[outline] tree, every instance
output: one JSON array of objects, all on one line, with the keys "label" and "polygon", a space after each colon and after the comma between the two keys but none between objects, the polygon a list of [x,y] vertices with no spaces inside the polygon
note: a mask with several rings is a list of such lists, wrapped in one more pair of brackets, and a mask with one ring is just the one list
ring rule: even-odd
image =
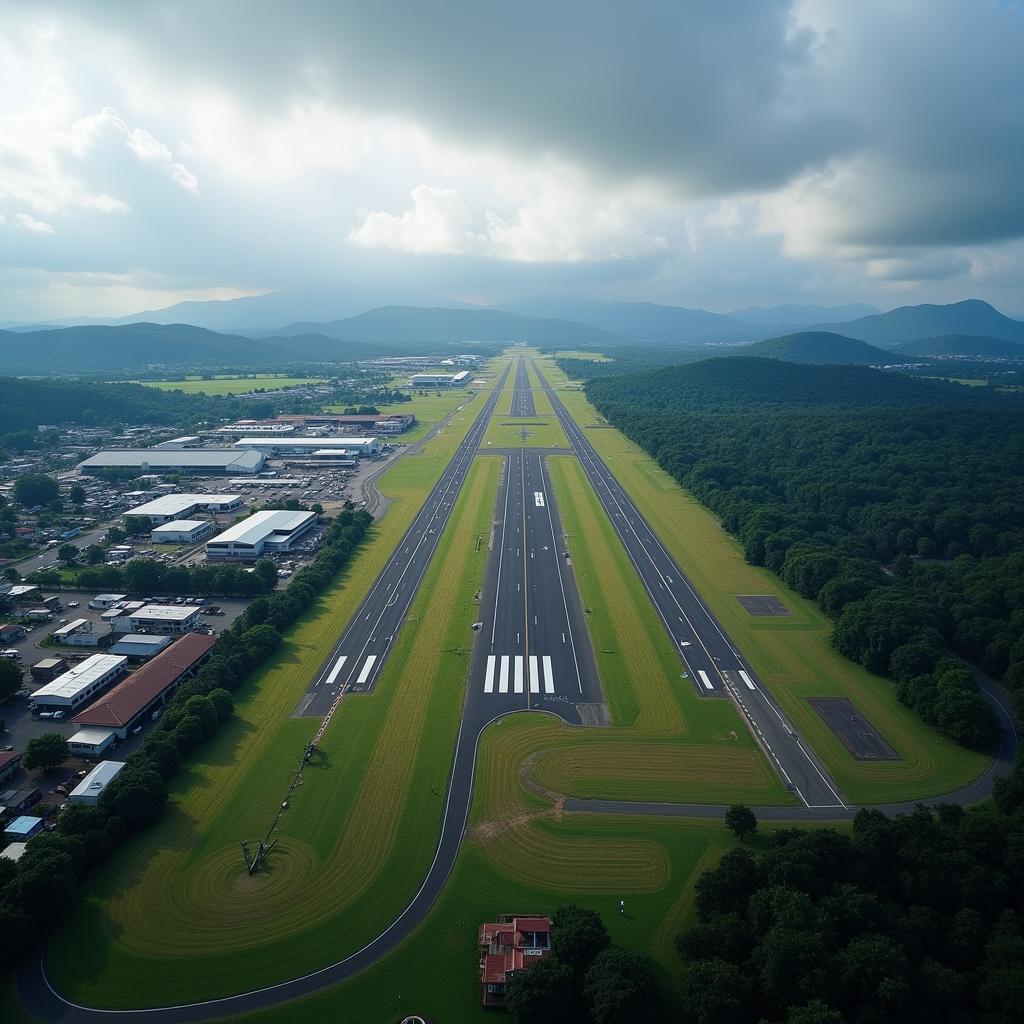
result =
[{"label": "tree", "polygon": [[57,560],[67,565],[74,564],[78,558],[79,550],[77,546],[71,543],[64,543],[58,547],[57,554]]},{"label": "tree", "polygon": [[31,771],[35,770],[48,771],[64,763],[70,755],[67,739],[62,735],[55,733],[46,733],[33,738],[27,743],[22,764],[25,769]]},{"label": "tree", "polygon": [[30,508],[39,505],[45,505],[49,502],[59,498],[59,487],[56,481],[44,474],[26,474],[16,478],[14,482],[14,497],[22,505]]},{"label": "tree", "polygon": [[594,911],[575,905],[566,905],[556,909],[552,918],[551,939],[553,952],[561,961],[569,965],[577,981],[581,981],[596,956],[609,946],[610,940],[607,930],[598,914]]},{"label": "tree", "polygon": [[651,960],[639,953],[613,946],[599,953],[586,972],[583,991],[594,1024],[618,1024],[627,1020],[632,1024],[653,1024],[658,1015],[658,999],[657,986]]},{"label": "tree", "polygon": [[86,495],[83,487],[79,484],[74,484],[69,491],[69,499],[73,505],[80,507],[84,505],[86,500]]},{"label": "tree", "polygon": [[758,823],[754,812],[744,805],[740,804],[732,804],[725,816],[725,823],[741,841],[745,841],[757,831]]},{"label": "tree", "polygon": [[103,563],[106,556],[105,550],[101,545],[93,543],[87,546],[84,551],[84,556],[85,560],[88,565],[95,566]]},{"label": "tree", "polygon": [[129,830],[137,829],[154,820],[159,814],[167,795],[164,780],[156,769],[145,765],[131,765],[124,768],[114,777],[100,796],[100,806],[123,820]]},{"label": "tree", "polygon": [[578,999],[571,968],[556,958],[550,956],[535,963],[528,969],[517,971],[508,978],[506,989],[506,1005],[515,1024],[562,1024],[573,1019],[577,1012]]},{"label": "tree", "polygon": [[843,1024],[843,1017],[841,1013],[821,1000],[815,999],[802,1006],[791,1008],[787,1020],[787,1024]]},{"label": "tree", "polygon": [[694,960],[683,964],[680,982],[680,994],[682,999],[684,1019],[691,1024],[742,1024],[748,1019],[747,1010],[751,995],[751,984],[748,974],[737,965],[718,958]]},{"label": "tree", "polygon": [[268,558],[262,558],[257,561],[255,567],[255,573],[265,585],[267,589],[272,589],[276,586],[277,578],[277,570],[273,561]]},{"label": "tree", "polygon": [[0,702],[14,694],[20,688],[22,681],[22,670],[15,660],[5,658],[0,660]]}]

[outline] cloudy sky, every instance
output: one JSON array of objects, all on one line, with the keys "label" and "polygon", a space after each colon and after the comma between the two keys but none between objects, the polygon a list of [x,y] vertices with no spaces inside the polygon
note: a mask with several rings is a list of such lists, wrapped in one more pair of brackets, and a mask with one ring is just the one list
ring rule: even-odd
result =
[{"label": "cloudy sky", "polygon": [[188,298],[226,298],[281,289],[338,292],[340,313],[376,301],[462,301],[501,304],[549,295],[641,299],[720,310],[785,302],[904,304],[979,296],[1012,314],[1024,314],[1024,11],[1020,0],[724,0],[715,3],[680,0],[516,0],[377,0],[50,2],[0,4],[0,321],[86,314],[119,315]]}]

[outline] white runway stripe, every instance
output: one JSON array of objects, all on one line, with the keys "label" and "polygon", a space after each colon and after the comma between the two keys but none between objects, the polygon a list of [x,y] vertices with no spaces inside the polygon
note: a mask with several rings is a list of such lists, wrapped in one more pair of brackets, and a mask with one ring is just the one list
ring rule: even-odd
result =
[{"label": "white runway stripe", "polygon": [[538,661],[538,656],[529,656],[529,685],[530,693],[535,694],[540,693],[540,683]]},{"label": "white runway stripe", "polygon": [[341,655],[334,664],[325,682],[327,686],[331,686],[337,678],[348,656]]},{"label": "white runway stripe", "polygon": [[752,690],[756,689],[755,685],[749,676],[746,671],[740,669],[739,674],[741,678],[748,688]]},{"label": "white runway stripe", "polygon": [[487,660],[487,664],[484,687],[484,693],[493,693],[495,665],[496,659],[494,655],[490,655]]},{"label": "white runway stripe", "polygon": [[501,656],[500,662],[499,681],[499,693],[503,694],[508,692],[509,674],[509,656]]},{"label": "white runway stripe", "polygon": [[705,688],[709,690],[713,689],[713,685],[706,671],[702,670],[698,670],[698,674]]},{"label": "white runway stripe", "polygon": [[374,664],[377,659],[377,655],[369,655],[366,659],[359,676],[357,680],[357,684],[362,684],[366,682],[370,675]]},{"label": "white runway stripe", "polygon": [[520,655],[514,656],[514,693],[524,693],[524,678],[523,667],[524,658]]},{"label": "white runway stripe", "polygon": [[544,685],[545,693],[550,694],[554,694],[554,689],[551,656],[543,656],[542,661],[544,676]]}]

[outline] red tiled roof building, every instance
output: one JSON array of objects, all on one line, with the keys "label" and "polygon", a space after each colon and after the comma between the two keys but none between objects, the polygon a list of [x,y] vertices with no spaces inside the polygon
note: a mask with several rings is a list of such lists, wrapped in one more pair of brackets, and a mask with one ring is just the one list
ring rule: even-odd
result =
[{"label": "red tiled roof building", "polygon": [[498,922],[482,924],[479,933],[481,1002],[486,1007],[504,1007],[507,978],[514,973],[528,968],[551,953],[550,934],[551,923],[548,917],[509,915],[501,915]]}]

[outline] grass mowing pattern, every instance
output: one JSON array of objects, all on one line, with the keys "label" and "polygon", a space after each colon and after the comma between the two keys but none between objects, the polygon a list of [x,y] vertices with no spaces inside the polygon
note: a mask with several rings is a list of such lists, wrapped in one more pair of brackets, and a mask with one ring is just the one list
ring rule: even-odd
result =
[{"label": "grass mowing pattern", "polygon": [[[984,771],[988,759],[954,744],[897,702],[892,682],[871,674],[838,654],[830,647],[831,624],[814,604],[789,590],[767,570],[748,565],[737,542],[722,530],[714,518],[641,450],[612,428],[587,429],[587,436],[677,561],[685,570],[708,605],[820,757],[849,800],[859,804],[920,799],[947,793],[971,781]],[[808,696],[846,696],[854,701],[905,760],[898,762],[856,762],[806,702]],[[735,599],[735,594],[775,594],[793,611],[786,618],[761,620],[750,617]],[[560,394],[568,410],[584,429],[600,420],[582,394],[565,390]],[[548,360],[543,369],[551,384],[564,387],[567,378]]]},{"label": "grass mowing pattern", "polygon": [[[175,791],[168,812],[158,825],[127,844],[96,878],[84,908],[61,933],[51,950],[51,966],[63,990],[86,1003],[126,1006],[207,997],[298,974],[359,947],[395,916],[418,886],[433,853],[447,772],[465,690],[466,655],[458,650],[475,615],[474,595],[480,584],[487,549],[476,550],[476,538],[489,528],[499,467],[495,459],[475,465],[410,616],[423,628],[402,631],[375,694],[350,698],[324,738],[326,764],[312,770],[283,823],[280,857],[273,856],[269,873],[247,878],[236,843],[268,819],[313,723],[287,718],[320,660],[376,574],[370,572],[343,614],[321,615],[294,632],[250,701],[250,685],[240,693],[241,718],[208,744]],[[319,638],[303,658],[303,631],[314,627]],[[423,458],[399,461],[392,473],[412,471]],[[393,505],[382,526],[405,528]],[[393,539],[380,554],[384,560],[394,546]]]}]

